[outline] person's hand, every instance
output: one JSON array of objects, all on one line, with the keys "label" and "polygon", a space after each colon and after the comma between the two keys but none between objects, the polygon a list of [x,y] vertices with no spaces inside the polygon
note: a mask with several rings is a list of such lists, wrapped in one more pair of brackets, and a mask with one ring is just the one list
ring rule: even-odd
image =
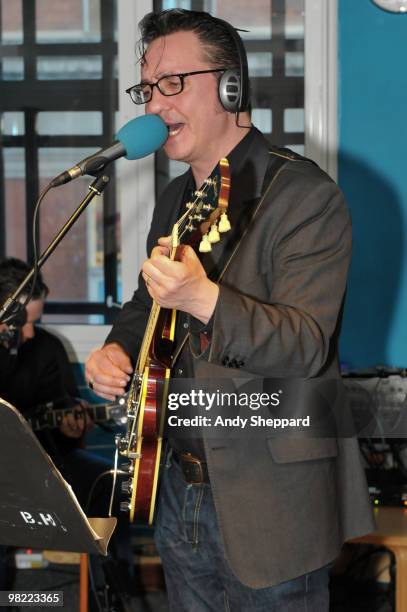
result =
[{"label": "person's hand", "polygon": [[142,274],[147,286],[150,295],[161,307],[180,310],[190,314],[206,324],[212,316],[219,294],[219,289],[217,285],[209,280],[201,263],[193,249],[187,245],[179,245],[177,253],[178,261],[169,259],[170,237],[159,238],[158,246],[154,248],[149,259],[144,262],[142,268]]},{"label": "person's hand", "polygon": [[130,358],[121,346],[115,343],[110,343],[92,352],[85,364],[85,377],[88,384],[93,391],[98,395],[112,401],[118,396],[123,394],[133,371],[131,364]]},{"label": "person's hand", "polygon": [[61,433],[70,438],[80,438],[93,427],[93,421],[90,417],[87,411],[87,403],[83,400],[79,400],[79,404],[73,407],[72,412],[67,413],[63,418],[59,426]]}]

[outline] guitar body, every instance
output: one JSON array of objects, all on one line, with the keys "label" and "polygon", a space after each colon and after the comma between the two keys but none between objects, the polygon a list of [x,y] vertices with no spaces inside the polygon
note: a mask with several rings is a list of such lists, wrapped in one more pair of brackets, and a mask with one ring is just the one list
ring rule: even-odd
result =
[{"label": "guitar body", "polygon": [[[129,474],[131,478],[128,485],[130,496],[129,506],[130,520],[150,525],[153,523],[158,484],[165,420],[165,414],[171,370],[175,345],[175,333],[176,311],[162,308],[154,301],[130,388],[127,409],[127,433],[119,442],[120,453],[130,460]],[[177,250],[181,238],[185,237],[183,244],[196,245],[198,241],[205,242],[205,252],[210,241],[214,242],[219,240],[219,232],[228,231],[225,227],[228,223],[226,216],[230,186],[230,173],[227,159],[222,159],[211,177],[206,180],[202,188],[195,192],[196,199],[186,205],[187,210],[173,228],[170,260],[177,260]],[[217,238],[213,239],[213,233],[217,233]]]},{"label": "guitar body", "polygon": [[176,312],[161,308],[157,329],[162,329],[160,334],[155,333],[150,346],[150,354],[143,374],[139,392],[139,415],[136,436],[137,442],[135,452],[134,470],[131,488],[130,517],[131,521],[137,520],[150,525],[153,523],[162,447],[165,418],[165,411],[171,370],[169,366],[171,361],[175,335]]},{"label": "guitar body", "polygon": [[153,521],[158,482],[158,478],[161,455],[168,384],[170,377],[170,370],[157,363],[151,362],[145,370],[141,387],[140,408],[137,436],[136,457],[134,466],[133,483],[131,489],[130,520],[134,521],[136,517],[144,523],[151,525]]}]

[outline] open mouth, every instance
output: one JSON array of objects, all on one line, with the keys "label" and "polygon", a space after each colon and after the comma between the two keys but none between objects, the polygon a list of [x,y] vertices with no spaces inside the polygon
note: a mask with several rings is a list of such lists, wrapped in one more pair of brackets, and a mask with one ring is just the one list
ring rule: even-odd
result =
[{"label": "open mouth", "polygon": [[172,136],[176,136],[182,129],[184,124],[180,123],[178,123],[174,124],[168,125],[169,134],[170,138]]}]

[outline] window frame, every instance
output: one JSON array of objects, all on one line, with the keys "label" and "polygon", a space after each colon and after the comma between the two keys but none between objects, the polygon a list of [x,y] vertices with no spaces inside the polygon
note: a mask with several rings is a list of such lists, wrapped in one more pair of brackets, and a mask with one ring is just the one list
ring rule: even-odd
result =
[{"label": "window frame", "polygon": [[[116,79],[112,78],[117,46],[114,36],[114,22],[115,0],[109,0],[100,9],[100,40],[87,42],[42,42],[36,40],[36,0],[28,0],[22,4],[23,43],[4,44],[2,58],[19,56],[24,58],[24,72],[22,80],[0,80],[1,112],[17,112],[23,115],[24,135],[2,135],[1,146],[8,151],[18,148],[23,150],[25,169],[24,189],[26,218],[31,220],[40,188],[40,154],[46,150],[60,147],[100,149],[111,143],[115,130],[115,115],[118,104]],[[80,299],[73,301],[47,301],[44,310],[46,314],[73,315],[102,315],[107,322],[112,322],[114,313],[108,304],[116,302],[119,289],[119,256],[116,234],[112,229],[116,222],[115,166],[109,167],[110,185],[103,195],[103,203],[99,204],[103,218],[103,243],[109,247],[101,250],[103,274],[104,298],[100,301]],[[37,115],[44,112],[90,111],[101,113],[102,129],[100,134],[85,134],[72,135],[36,133]],[[102,77],[94,80],[62,78],[58,80],[37,78],[37,59],[41,57],[59,58],[60,57],[99,56],[102,60]],[[24,242],[26,246],[28,260],[33,260],[33,239],[31,226],[26,224]],[[0,191],[0,216],[5,228],[6,208],[4,185]],[[0,254],[6,253],[5,231],[0,233]],[[75,108],[71,107],[73,90],[77,98]],[[41,252],[49,245],[41,243]],[[40,231],[38,226],[36,238],[39,242]],[[52,95],[57,88],[58,96]]]},{"label": "window frame", "polygon": [[[338,15],[337,0],[305,0],[305,152],[336,180],[337,174],[337,37]],[[150,224],[155,198],[155,183],[154,156],[152,155],[133,164],[121,159],[117,164],[117,194],[121,216],[122,256],[122,281],[123,301],[129,300],[137,284],[138,271],[145,256],[145,243]],[[141,18],[154,7],[152,0],[119,0],[118,9],[119,120],[121,125],[138,115],[143,114],[143,109],[135,106],[124,92],[127,87],[139,78],[134,52],[138,37],[137,25]],[[47,325],[47,328],[58,334],[63,340],[73,361],[84,361],[94,347],[102,345],[111,326],[105,325]]]}]

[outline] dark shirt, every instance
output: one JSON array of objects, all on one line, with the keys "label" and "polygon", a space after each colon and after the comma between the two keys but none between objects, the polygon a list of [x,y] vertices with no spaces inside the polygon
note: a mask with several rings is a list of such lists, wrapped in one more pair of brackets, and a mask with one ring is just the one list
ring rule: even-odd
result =
[{"label": "dark shirt", "polygon": [[[177,315],[178,319],[176,330],[176,342],[177,348],[183,343],[188,332],[204,333],[210,341],[213,319],[212,317],[206,325],[193,317],[189,317],[180,311]],[[256,131],[253,127],[227,157],[232,177],[231,184],[233,189],[233,176],[242,171],[242,164],[255,135]],[[177,453],[189,453],[201,460],[205,460],[205,452],[202,438],[186,438],[184,433],[183,437],[169,438],[170,445]],[[194,378],[193,360],[186,340],[184,347],[174,364],[172,377]],[[190,170],[190,177],[183,197],[179,217],[184,211],[185,204],[191,197],[191,193],[194,188],[192,173]],[[232,192],[229,200],[228,215],[236,228],[238,221],[235,217],[233,203],[239,195]],[[196,407],[190,406],[183,409],[183,417],[192,418],[198,414],[203,414]],[[208,272],[210,265],[216,264],[216,251],[210,254],[211,264],[198,252],[201,261]],[[216,281],[216,270],[210,276]]]},{"label": "dark shirt", "polygon": [[[0,345],[0,396],[19,410],[24,416],[30,417],[37,406],[52,402],[60,407],[70,407],[77,403],[73,398],[78,397],[78,392],[69,360],[65,350],[59,339],[40,327],[35,327],[35,337],[20,345],[16,355],[11,354],[5,347]],[[63,435],[58,429],[37,431],[36,433],[40,441],[48,453],[53,457],[59,454],[63,455],[70,450],[79,446],[80,441]]]},{"label": "dark shirt", "polygon": [[[188,346],[189,319],[186,313],[179,311],[177,314],[177,319],[175,337],[175,348],[174,355],[180,354],[175,360],[172,370],[172,378],[187,378],[192,379],[194,375],[194,371],[192,359]],[[169,437],[169,443],[173,450],[179,453],[188,453],[201,460],[205,460],[205,454],[203,440],[199,438],[181,438]],[[194,182],[191,172],[189,180],[184,193],[178,217],[180,217],[185,210],[185,204],[192,199],[194,188]],[[189,406],[184,414],[188,417],[194,415],[194,408]],[[199,256],[199,252],[196,248],[197,255]]]}]

